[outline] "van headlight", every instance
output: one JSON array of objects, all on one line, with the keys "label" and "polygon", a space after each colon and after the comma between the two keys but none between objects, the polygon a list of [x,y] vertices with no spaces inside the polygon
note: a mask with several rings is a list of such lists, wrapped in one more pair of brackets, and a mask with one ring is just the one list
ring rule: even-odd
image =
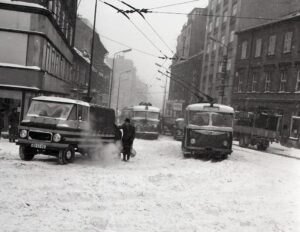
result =
[{"label": "van headlight", "polygon": [[61,135],[59,134],[54,134],[53,137],[53,141],[56,142],[60,142],[61,140]]},{"label": "van headlight", "polygon": [[21,130],[19,134],[22,139],[23,137],[23,139],[27,137],[28,133],[27,130],[23,130],[25,129]]},{"label": "van headlight", "polygon": [[196,139],[192,138],[191,140],[190,138],[190,143],[193,144],[197,143],[196,142]]},{"label": "van headlight", "polygon": [[223,146],[228,147],[228,141],[226,140],[223,141]]}]

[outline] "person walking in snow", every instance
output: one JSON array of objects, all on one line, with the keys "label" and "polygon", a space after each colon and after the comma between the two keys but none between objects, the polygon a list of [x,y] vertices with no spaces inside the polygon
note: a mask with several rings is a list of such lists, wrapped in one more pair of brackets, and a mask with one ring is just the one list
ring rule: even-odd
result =
[{"label": "person walking in snow", "polygon": [[130,119],[126,118],[124,122],[119,128],[122,129],[123,133],[122,139],[123,151],[123,161],[128,161],[130,158],[131,151],[134,139],[135,139],[135,127],[130,123]]}]

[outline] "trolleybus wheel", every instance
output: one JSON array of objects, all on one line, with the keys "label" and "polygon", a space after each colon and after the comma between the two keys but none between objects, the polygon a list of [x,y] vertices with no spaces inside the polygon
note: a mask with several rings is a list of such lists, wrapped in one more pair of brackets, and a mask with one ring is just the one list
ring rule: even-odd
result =
[{"label": "trolleybus wheel", "polygon": [[59,164],[63,165],[68,163],[72,163],[74,161],[75,157],[75,152],[73,147],[71,146],[69,146],[69,147],[63,150],[60,150],[58,156],[58,160]]}]

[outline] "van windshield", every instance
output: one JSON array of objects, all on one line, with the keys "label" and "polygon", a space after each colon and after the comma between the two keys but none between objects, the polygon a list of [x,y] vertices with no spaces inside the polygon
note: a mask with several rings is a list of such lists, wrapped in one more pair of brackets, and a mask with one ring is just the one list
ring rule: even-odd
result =
[{"label": "van windshield", "polygon": [[37,101],[33,100],[31,104],[28,111],[27,116],[32,116],[47,117],[66,120],[68,117],[74,105],[73,104],[56,102],[42,101]]},{"label": "van windshield", "polygon": [[198,126],[208,126],[209,124],[209,117],[210,119],[209,113],[205,112],[201,112],[191,111],[189,117],[189,124],[197,125]]},{"label": "van windshield", "polygon": [[212,117],[212,124],[213,126],[226,127],[232,127],[233,120],[233,116],[232,114],[224,113],[211,113]]}]

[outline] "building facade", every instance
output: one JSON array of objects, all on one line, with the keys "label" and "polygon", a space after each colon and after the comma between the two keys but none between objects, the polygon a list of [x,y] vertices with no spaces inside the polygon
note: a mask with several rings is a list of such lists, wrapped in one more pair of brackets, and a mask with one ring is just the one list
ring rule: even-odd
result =
[{"label": "building facade", "polygon": [[31,98],[39,94],[50,95],[64,96],[71,91],[71,84],[74,80],[71,74],[72,69],[73,55],[72,47],[74,43],[77,5],[77,0],[34,0],[25,0],[21,1],[0,1],[0,108],[6,116],[14,108],[18,108],[21,113],[26,111]]},{"label": "building facade", "polygon": [[[86,19],[78,16],[76,24],[76,33],[74,47],[75,53],[74,66],[73,68],[76,81],[73,89],[74,97],[81,99],[86,98],[89,79],[91,52],[93,32],[93,28],[90,22]],[[109,79],[111,70],[109,66],[105,63],[105,57],[108,52],[102,43],[99,34],[95,31],[94,46],[93,61],[93,65],[91,77],[91,92],[92,102],[104,106],[108,106]]]},{"label": "building facade", "polygon": [[239,0],[209,0],[208,13],[206,28],[205,43],[205,53],[203,59],[201,80],[200,81],[200,89],[214,98],[216,102],[230,105],[232,93],[234,72],[235,68],[235,60],[237,48],[237,44],[236,31],[257,25],[263,24],[291,12],[300,7],[300,1],[296,0]]},{"label": "building facade", "polygon": [[267,110],[279,115],[282,115],[281,134],[284,143],[296,145],[300,146],[299,140],[300,136],[300,13],[295,13],[274,22],[240,31],[238,34],[238,40],[237,53],[232,104],[236,110],[249,111],[255,111],[261,109]]},{"label": "building facade", "polygon": [[[113,108],[117,111],[119,111],[126,107],[137,105],[141,102],[147,100],[148,88],[146,84],[141,81],[137,75],[137,71],[132,60],[126,58],[122,55],[118,55],[120,56],[115,57],[114,65],[112,90],[111,103],[111,108]],[[107,59],[107,61],[112,68],[113,63],[113,59]]]},{"label": "building facade", "polygon": [[[199,85],[199,81],[201,76],[201,71],[202,67],[200,64],[202,63],[205,31],[206,23],[206,17],[201,16],[201,14],[206,14],[206,8],[195,8],[190,13],[186,24],[182,28],[181,32],[177,39],[176,55],[173,57],[175,58],[171,66],[171,76],[170,80],[168,101],[166,107],[166,114],[169,116],[174,115],[174,117],[182,116],[182,111],[184,107],[191,103],[199,101],[191,92],[190,89],[183,87],[183,85],[197,89]],[[181,104],[181,113],[178,112],[178,105]],[[177,107],[173,107],[174,104]]]}]

